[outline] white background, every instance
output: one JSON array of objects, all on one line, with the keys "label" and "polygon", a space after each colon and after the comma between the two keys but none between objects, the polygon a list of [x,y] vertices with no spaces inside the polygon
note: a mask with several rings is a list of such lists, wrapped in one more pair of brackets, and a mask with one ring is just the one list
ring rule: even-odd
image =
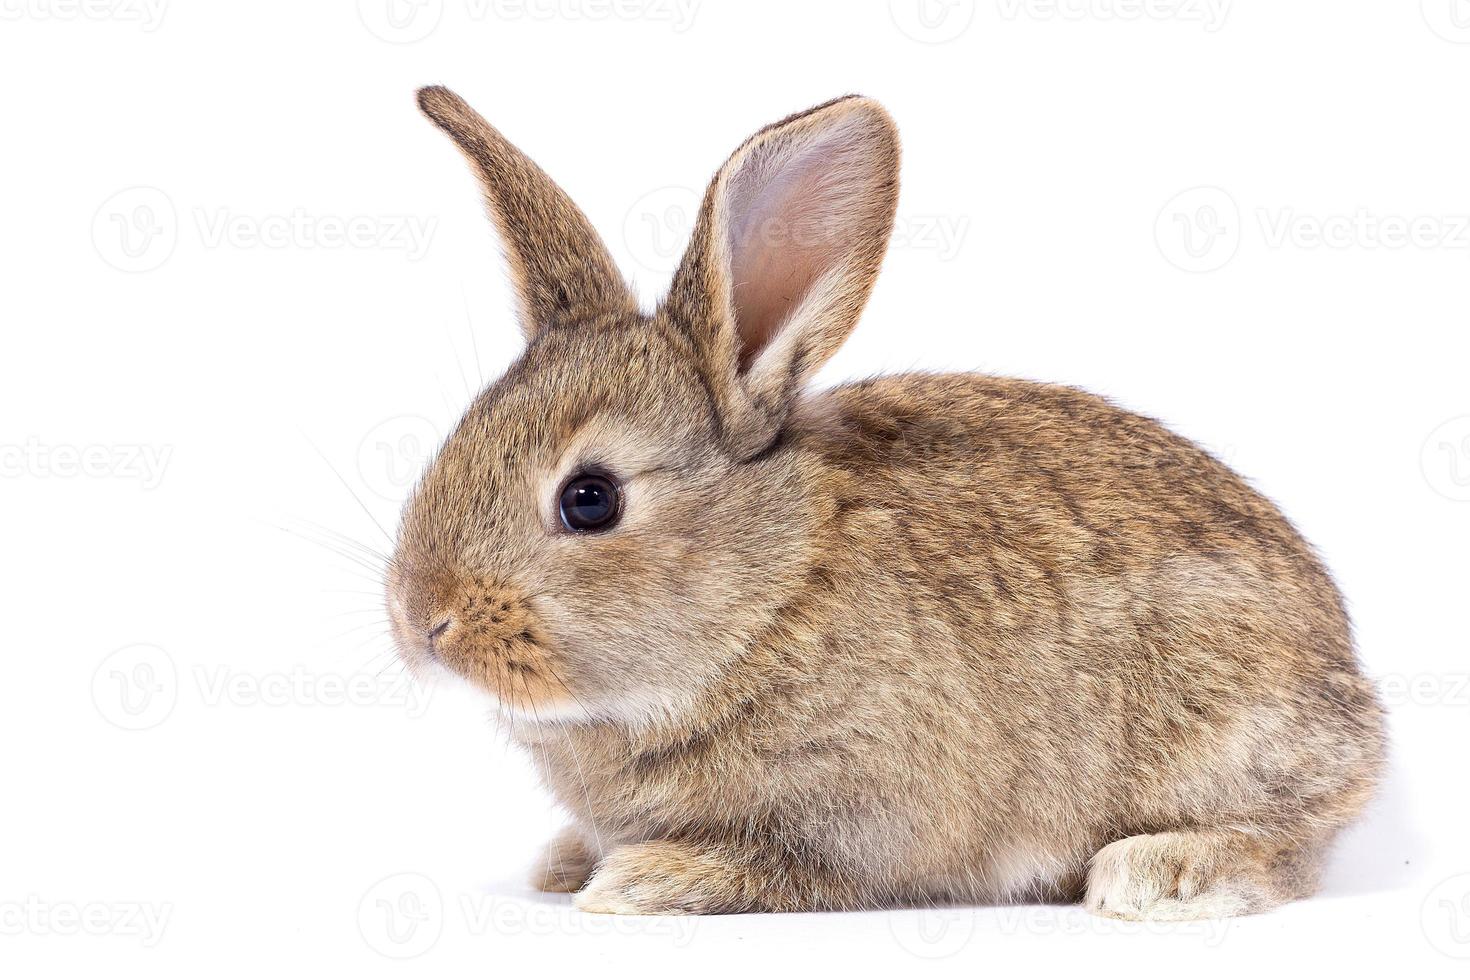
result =
[{"label": "white background", "polygon": [[[1470,956],[1466,556],[1470,551],[1470,334],[1466,306],[1470,267],[1470,4],[1463,0],[1059,0],[904,0],[815,4],[697,0],[366,0],[350,3],[0,0],[0,298],[0,593],[4,598],[0,831],[0,969],[8,976],[399,975],[654,975],[728,969],[890,974],[926,965],[976,976],[1068,969],[1236,976],[1302,965],[1422,976],[1463,971]],[[1342,843],[1321,897],[1245,921],[1141,927],[1037,908],[660,920],[590,918],[524,888],[522,871],[560,819],[475,703],[406,687],[385,638],[374,569],[415,468],[483,381],[499,373],[518,350],[498,254],[467,169],[450,144],[415,113],[412,90],[430,81],[451,84],[570,189],[650,301],[666,283],[697,193],[723,156],[756,126],[848,90],[882,99],[906,140],[900,228],[866,318],[823,381],[911,367],[975,369],[1078,384],[1161,419],[1220,454],[1281,505],[1321,549],[1350,600],[1365,662],[1393,706],[1394,772],[1372,812]]]}]

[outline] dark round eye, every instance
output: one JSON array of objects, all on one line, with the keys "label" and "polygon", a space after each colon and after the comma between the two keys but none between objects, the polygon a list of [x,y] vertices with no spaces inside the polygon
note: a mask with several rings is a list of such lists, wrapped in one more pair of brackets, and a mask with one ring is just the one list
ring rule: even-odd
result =
[{"label": "dark round eye", "polygon": [[559,507],[562,524],[568,531],[583,532],[607,530],[615,524],[620,514],[620,497],[617,485],[610,479],[601,475],[584,473],[573,477],[564,487],[560,496]]}]

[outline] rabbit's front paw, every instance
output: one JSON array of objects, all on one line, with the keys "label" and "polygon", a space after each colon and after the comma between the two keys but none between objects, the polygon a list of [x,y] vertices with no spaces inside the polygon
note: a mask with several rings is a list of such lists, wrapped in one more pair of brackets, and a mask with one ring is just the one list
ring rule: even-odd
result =
[{"label": "rabbit's front paw", "polygon": [[548,843],[544,851],[531,870],[530,879],[532,886],[543,892],[576,892],[584,886],[596,866],[598,858],[576,826],[567,826]]},{"label": "rabbit's front paw", "polygon": [[747,904],[739,889],[740,876],[723,858],[711,852],[668,841],[651,841],[618,848],[609,855],[574,901],[576,908],[587,912],[640,915],[706,914],[739,911]]},{"label": "rabbit's front paw", "polygon": [[1281,879],[1280,869],[1292,863],[1281,859],[1285,851],[1265,840],[1235,831],[1187,831],[1134,836],[1104,846],[1090,862],[1084,905],[1095,914],[1130,920],[1186,920],[1228,917],[1258,912],[1277,905],[1300,887]]}]

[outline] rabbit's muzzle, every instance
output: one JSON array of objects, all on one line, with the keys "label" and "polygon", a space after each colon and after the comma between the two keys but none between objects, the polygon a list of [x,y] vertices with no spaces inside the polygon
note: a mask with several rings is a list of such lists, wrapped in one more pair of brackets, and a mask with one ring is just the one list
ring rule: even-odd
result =
[{"label": "rabbit's muzzle", "polygon": [[531,720],[540,706],[567,700],[571,695],[539,619],[529,599],[512,584],[477,577],[455,582],[441,580],[427,585],[409,606],[418,627],[398,630],[422,636],[422,655],[495,695],[505,707]]}]

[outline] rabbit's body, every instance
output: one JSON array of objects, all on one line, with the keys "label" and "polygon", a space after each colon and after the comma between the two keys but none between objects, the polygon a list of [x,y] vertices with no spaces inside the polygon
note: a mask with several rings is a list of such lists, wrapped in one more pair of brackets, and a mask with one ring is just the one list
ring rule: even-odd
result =
[{"label": "rabbit's body", "polygon": [[1111,841],[1169,830],[1229,831],[1269,849],[1273,872],[1254,865],[1194,906],[1197,913],[1239,911],[1309,892],[1320,847],[1359,810],[1372,788],[1381,749],[1374,695],[1357,672],[1338,594],[1307,546],[1272,506],[1206,453],[1152,422],[1073,389],[971,375],[887,377],[814,395],[765,465],[799,471],[798,480],[834,488],[796,583],[753,645],[735,685],[713,687],[696,716],[633,731],[603,726],[529,731],[528,745],[589,851],[650,840],[742,840],[777,869],[785,891],[729,892],[723,910],[859,906],[893,901],[1078,897],[1089,859]]},{"label": "rabbit's body", "polygon": [[1311,891],[1330,838],[1363,807],[1381,768],[1381,712],[1356,665],[1339,595],[1309,548],[1276,510],[1212,457],[1154,423],[1072,389],[972,375],[904,375],[803,395],[803,384],[852,330],[881,261],[897,198],[897,138],[885,113],[866,99],[841,99],[757,132],[717,173],[667,300],[652,314],[640,313],[591,227],[554,184],[454,95],[429,88],[420,102],[474,163],[508,252],[529,345],[518,363],[476,400],[429,468],[405,511],[387,589],[393,631],[410,666],[451,670],[493,695],[574,823],[548,847],[538,884],[573,891],[584,910],[641,913],[844,908],[922,901],[1084,896],[1091,909],[1123,917],[1176,918],[1256,911]]}]

